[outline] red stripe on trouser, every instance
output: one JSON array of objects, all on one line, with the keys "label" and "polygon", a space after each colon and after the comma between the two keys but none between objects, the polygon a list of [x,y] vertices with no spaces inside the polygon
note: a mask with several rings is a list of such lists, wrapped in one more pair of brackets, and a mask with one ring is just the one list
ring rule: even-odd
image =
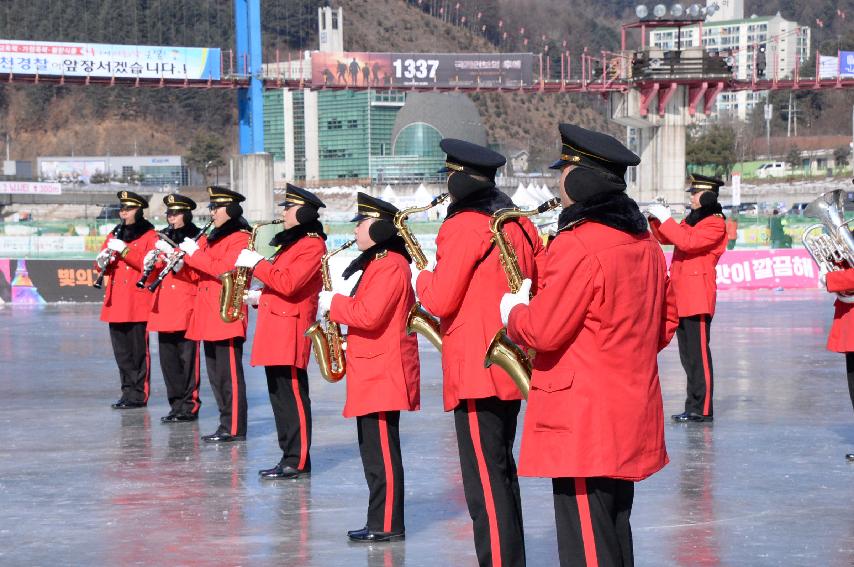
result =
[{"label": "red stripe on trouser", "polygon": [[231,417],[231,435],[238,435],[238,426],[239,402],[237,373],[233,337],[229,341],[229,356],[231,379],[232,408]]},{"label": "red stripe on trouser", "polygon": [[705,321],[706,323],[705,315],[700,315],[700,332],[701,352],[706,389],[704,403],[703,415],[709,415],[711,396],[711,377],[708,359],[708,344]]},{"label": "red stripe on trouser", "polygon": [[300,457],[298,467],[301,471],[304,467],[307,459],[307,427],[304,409],[299,389],[299,385],[295,366],[291,366],[291,383],[297,407],[300,426]]},{"label": "red stripe on trouser", "polygon": [[392,514],[394,502],[394,473],[391,462],[386,414],[385,412],[379,412],[378,425],[385,473],[386,487],[386,492],[383,531],[390,532],[392,527]]},{"label": "red stripe on trouser", "polygon": [[501,548],[496,513],[489,476],[481,443],[475,400],[470,399],[466,401],[467,405],[470,433],[478,467],[478,471],[483,489],[485,506],[488,520],[493,567],[501,567]]},{"label": "red stripe on trouser", "polygon": [[192,408],[191,413],[194,414],[198,413],[200,407],[199,398],[200,376],[200,355],[201,345],[199,341],[195,342],[196,347],[194,365],[194,387],[192,397]]},{"label": "red stripe on trouser", "polygon": [[575,493],[580,520],[581,532],[587,567],[598,567],[598,559],[596,553],[595,539],[593,529],[585,478],[575,478]]},{"label": "red stripe on trouser", "polygon": [[146,366],[144,382],[144,398],[143,402],[146,404],[149,398],[150,388],[150,361],[149,338],[149,334],[146,329],[145,334],[145,366]]}]

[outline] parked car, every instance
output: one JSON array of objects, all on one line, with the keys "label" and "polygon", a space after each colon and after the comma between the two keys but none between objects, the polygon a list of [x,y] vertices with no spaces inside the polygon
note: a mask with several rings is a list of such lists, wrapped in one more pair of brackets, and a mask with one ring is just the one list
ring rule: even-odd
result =
[{"label": "parked car", "polygon": [[793,215],[803,215],[805,210],[809,203],[805,202],[801,202],[797,203],[793,203],[791,207],[788,211],[788,214]]},{"label": "parked car", "polygon": [[119,212],[121,205],[119,204],[106,204],[102,209],[96,217],[96,219],[103,220],[119,219]]},{"label": "parked car", "polygon": [[756,173],[759,178],[763,178],[785,177],[789,172],[789,168],[787,164],[783,162],[771,162],[769,163],[765,163],[759,166]]}]

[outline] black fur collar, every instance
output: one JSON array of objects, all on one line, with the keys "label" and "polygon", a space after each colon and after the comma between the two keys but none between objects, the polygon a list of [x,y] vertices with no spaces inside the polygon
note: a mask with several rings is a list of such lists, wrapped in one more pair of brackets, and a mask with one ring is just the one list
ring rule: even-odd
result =
[{"label": "black fur collar", "polygon": [[243,230],[251,231],[251,227],[243,217],[239,217],[237,218],[231,218],[218,228],[213,228],[207,236],[207,241],[211,243],[223,238],[233,233]]},{"label": "black fur collar", "polygon": [[160,231],[165,236],[177,244],[179,244],[185,239],[195,239],[202,230],[192,222],[176,229],[171,227],[167,227]]},{"label": "black fur collar", "polygon": [[325,241],[327,237],[323,230],[323,224],[316,220],[305,224],[300,224],[290,229],[283,230],[277,233],[270,242],[270,246],[279,247],[276,254],[281,253],[293,244],[310,233],[314,233],[321,237]]},{"label": "black fur collar", "polygon": [[693,227],[702,220],[706,218],[717,214],[724,218],[725,218],[720,204],[716,202],[710,205],[702,206],[697,209],[692,210],[685,218],[686,224]]},{"label": "black fur collar", "polygon": [[147,232],[154,229],[154,227],[147,219],[142,218],[129,225],[125,224],[120,234],[119,238],[127,243],[133,242]]},{"label": "black fur collar", "polygon": [[639,234],[647,231],[647,222],[636,203],[626,193],[606,193],[572,205],[564,209],[559,216],[558,225],[558,231],[570,230],[582,220],[599,223],[630,234]]},{"label": "black fur collar", "polygon": [[[349,264],[342,274],[345,280],[350,278],[355,272],[362,271],[364,276],[364,271],[370,263],[376,258],[377,254],[381,253],[385,251],[400,254],[411,264],[412,259],[405,247],[405,242],[401,236],[396,235],[386,241],[376,245],[360,253],[360,255]],[[357,289],[361,280],[361,276],[351,291],[351,296],[355,295]]]},{"label": "black fur collar", "polygon": [[502,209],[516,207],[510,197],[496,188],[483,191],[479,191],[449,205],[446,216],[446,220],[459,213],[467,211],[472,211],[485,213],[491,215],[496,211]]}]

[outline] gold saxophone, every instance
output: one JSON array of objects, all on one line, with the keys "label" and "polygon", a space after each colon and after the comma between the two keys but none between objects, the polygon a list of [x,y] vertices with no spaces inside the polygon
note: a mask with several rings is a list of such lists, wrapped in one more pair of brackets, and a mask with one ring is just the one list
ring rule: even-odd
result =
[{"label": "gold saxophone", "polygon": [[[412,214],[425,211],[443,202],[449,197],[449,193],[443,193],[436,197],[428,204],[424,206],[407,208],[395,214],[393,223],[404,241],[406,248],[413,260],[417,269],[422,270],[427,266],[428,261],[417,240],[405,221]],[[442,341],[438,319],[424,309],[418,301],[411,308],[406,321],[406,331],[409,335],[414,332],[425,336],[441,353],[442,347]]]},{"label": "gold saxophone", "polygon": [[[493,234],[493,240],[499,251],[499,259],[507,278],[509,287],[512,293],[518,292],[521,287],[524,277],[520,269],[517,255],[503,233],[503,227],[509,220],[521,217],[534,216],[560,206],[560,201],[557,197],[545,202],[535,209],[524,211],[515,208],[498,210],[493,216],[490,222],[490,229]],[[484,363],[484,367],[489,368],[493,363],[503,369],[512,378],[526,400],[530,387],[530,379],[532,371],[532,363],[529,355],[507,337],[506,328],[502,327],[493,338],[488,346]]]},{"label": "gold saxophone", "polygon": [[[308,328],[304,335],[310,339],[321,374],[325,380],[331,383],[336,383],[344,377],[346,370],[346,364],[343,345],[344,340],[339,324],[330,320],[328,312],[325,312],[322,321],[317,321]],[[321,274],[324,291],[332,291],[332,281],[329,266],[329,261],[331,257],[354,244],[357,240],[353,239],[339,247],[323,255],[321,259]]]},{"label": "gold saxophone", "polygon": [[[231,323],[243,318],[243,304],[246,291],[251,282],[252,276],[252,269],[244,267],[239,267],[224,273],[219,276],[222,285],[220,297],[220,318],[227,323]],[[247,245],[247,249],[254,251],[255,240],[259,229],[266,225],[283,223],[282,218],[271,221],[258,223],[253,225]]]}]

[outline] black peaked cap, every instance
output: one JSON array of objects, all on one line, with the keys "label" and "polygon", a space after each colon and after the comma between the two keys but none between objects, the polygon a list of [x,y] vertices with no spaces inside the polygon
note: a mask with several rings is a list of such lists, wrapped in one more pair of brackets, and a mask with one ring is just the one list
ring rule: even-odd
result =
[{"label": "black peaked cap", "polygon": [[506,164],[506,157],[488,148],[469,142],[457,139],[447,138],[440,141],[440,147],[447,155],[445,166],[438,173],[457,171],[484,176],[493,180],[498,169]]},{"label": "black peaked cap", "polygon": [[559,127],[562,143],[561,157],[551,165],[550,169],[561,169],[568,165],[578,165],[606,171],[620,177],[624,176],[628,166],[637,166],[640,162],[640,158],[614,137],[603,133],[590,130],[571,124],[561,123]]},{"label": "black peaked cap", "polygon": [[148,201],[140,195],[131,191],[117,191],[117,196],[122,206],[148,208]]},{"label": "black peaked cap", "polygon": [[714,193],[719,195],[720,187],[724,185],[724,181],[718,178],[710,177],[697,174],[691,174],[689,187],[686,191],[693,193],[699,191],[706,191],[706,190],[714,192]]},{"label": "black peaked cap", "polygon": [[374,197],[362,192],[357,192],[357,213],[351,222],[356,222],[370,218],[389,221],[392,222],[399,209],[390,203]]},{"label": "black peaked cap", "polygon": [[299,205],[308,205],[318,209],[326,205],[313,193],[305,189],[287,182],[286,189],[285,200],[278,204],[278,206]]},{"label": "black peaked cap", "polygon": [[168,211],[191,211],[196,209],[197,205],[195,201],[188,197],[178,194],[170,194],[163,198],[163,201]]},{"label": "black peaked cap", "polygon": [[211,204],[223,205],[227,205],[231,203],[239,203],[245,201],[245,196],[235,191],[219,186],[209,186],[207,189]]}]

